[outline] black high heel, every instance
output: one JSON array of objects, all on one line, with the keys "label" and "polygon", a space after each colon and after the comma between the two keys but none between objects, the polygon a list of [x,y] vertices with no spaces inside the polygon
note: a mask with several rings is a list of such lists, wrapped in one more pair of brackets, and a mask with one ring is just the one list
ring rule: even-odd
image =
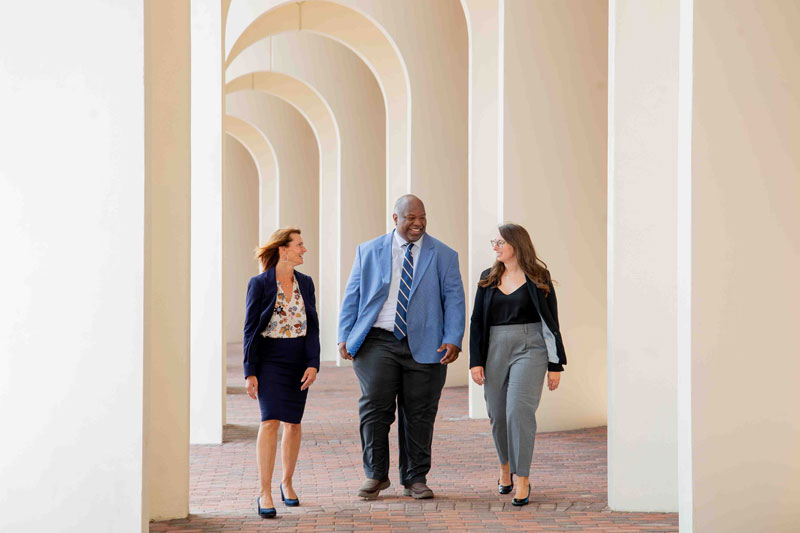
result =
[{"label": "black high heel", "polygon": [[282,482],[280,485],[280,491],[282,500],[286,506],[299,506],[299,498],[295,499],[286,498],[283,491],[282,486]]},{"label": "black high heel", "polygon": [[260,505],[260,495],[257,499],[257,510],[259,515],[263,518],[274,518],[277,516],[277,512],[275,508],[262,508]]},{"label": "black high heel", "polygon": [[531,486],[529,484],[528,493],[528,494],[526,498],[522,499],[513,498],[512,501],[512,505],[517,506],[523,506],[528,504],[531,490]]},{"label": "black high heel", "polygon": [[511,474],[511,484],[509,485],[503,485],[501,484],[499,478],[498,481],[498,493],[503,495],[508,494],[512,491],[514,486],[513,481],[513,474]]}]

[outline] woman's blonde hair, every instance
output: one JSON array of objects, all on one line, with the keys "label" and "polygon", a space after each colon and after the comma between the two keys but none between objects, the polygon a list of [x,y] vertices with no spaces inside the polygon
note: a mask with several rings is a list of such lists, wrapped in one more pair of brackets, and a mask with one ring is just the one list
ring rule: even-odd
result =
[{"label": "woman's blonde hair", "polygon": [[262,268],[262,273],[275,266],[278,262],[279,258],[279,248],[282,246],[287,246],[291,241],[293,234],[301,234],[301,230],[294,227],[289,227],[276,230],[270,237],[266,245],[256,248],[255,253],[255,257],[260,261]]}]

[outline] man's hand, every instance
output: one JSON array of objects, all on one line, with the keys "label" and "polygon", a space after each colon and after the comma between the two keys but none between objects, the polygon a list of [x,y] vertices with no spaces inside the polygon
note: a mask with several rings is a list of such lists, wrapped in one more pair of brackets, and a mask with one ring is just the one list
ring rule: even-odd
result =
[{"label": "man's hand", "polygon": [[248,395],[253,399],[257,399],[257,395],[258,383],[257,377],[253,375],[246,377],[246,390]]},{"label": "man's hand", "polygon": [[440,361],[441,364],[448,364],[456,360],[461,350],[456,346],[452,344],[446,343],[441,345],[437,351],[441,352],[446,350],[445,354]]},{"label": "man's hand", "polygon": [[317,371],[316,367],[308,367],[305,372],[301,380],[302,385],[301,386],[301,391],[305,390],[313,384],[316,379]]},{"label": "man's hand", "polygon": [[352,355],[347,352],[346,346],[346,342],[342,342],[338,344],[338,349],[340,357],[345,360],[353,360],[353,359]]},{"label": "man's hand", "polygon": [[548,372],[548,387],[551,392],[557,389],[559,385],[561,372]]},{"label": "man's hand", "polygon": [[481,386],[485,383],[484,366],[475,366],[470,369],[471,376],[473,380],[477,385]]}]

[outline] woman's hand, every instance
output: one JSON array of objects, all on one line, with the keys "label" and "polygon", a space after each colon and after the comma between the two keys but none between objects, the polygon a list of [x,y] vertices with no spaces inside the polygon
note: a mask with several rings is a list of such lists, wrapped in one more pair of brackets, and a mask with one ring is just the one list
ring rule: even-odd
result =
[{"label": "woman's hand", "polygon": [[548,387],[551,392],[557,389],[559,385],[561,372],[557,372],[549,371],[548,374]]},{"label": "woman's hand", "polygon": [[258,381],[256,376],[252,375],[246,377],[246,390],[248,395],[253,399],[257,399]]},{"label": "woman's hand", "polygon": [[478,385],[482,386],[485,382],[484,367],[482,366],[475,366],[470,369],[472,380]]},{"label": "woman's hand", "polygon": [[308,367],[305,372],[301,380],[302,385],[301,386],[301,391],[309,388],[313,384],[316,379],[317,369],[313,367]]}]

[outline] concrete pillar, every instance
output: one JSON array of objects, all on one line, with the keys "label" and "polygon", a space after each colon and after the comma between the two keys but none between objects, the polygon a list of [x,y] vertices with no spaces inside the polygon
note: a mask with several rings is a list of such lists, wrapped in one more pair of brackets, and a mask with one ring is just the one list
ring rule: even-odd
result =
[{"label": "concrete pillar", "polygon": [[556,283],[561,328],[568,359],[560,388],[553,393],[545,389],[536,419],[541,432],[603,425],[606,421],[606,319],[606,258],[607,18],[607,1],[553,2],[546,0],[534,0],[526,2],[504,2],[504,47],[503,218],[527,227],[538,253],[548,265]]},{"label": "concrete pillar", "polygon": [[192,66],[191,75],[192,127],[192,169],[191,202],[192,206],[191,255],[191,443],[221,444],[225,412],[225,337],[223,329],[223,296],[222,133],[222,16],[220,3],[212,0],[192,0],[191,6]]},{"label": "concrete pillar", "polygon": [[145,159],[144,319],[145,423],[144,455],[146,470],[145,496],[149,505],[149,518],[159,520],[187,516],[189,508],[189,460],[190,228],[190,7],[188,0],[170,2],[145,1],[145,100],[146,104]]},{"label": "concrete pillar", "polygon": [[[469,202],[468,223],[469,243],[468,272],[463,273],[467,303],[468,317],[471,316],[477,284],[481,272],[494,261],[494,255],[488,241],[494,237],[497,225],[502,222],[503,204],[502,186],[503,182],[503,59],[503,0],[463,0],[462,4],[467,19],[469,31],[469,142],[470,149],[469,168]],[[469,379],[469,415],[473,418],[488,418],[483,389]],[[464,357],[468,362],[469,352],[466,345]]]},{"label": "concrete pillar", "polygon": [[608,479],[609,507],[622,511],[678,511],[677,396],[677,200],[679,72],[679,0],[663,2],[639,2],[635,0],[611,0],[609,16],[609,122],[608,177]]},{"label": "concrete pillar", "polygon": [[143,229],[145,218],[145,104],[144,83],[145,11],[143,3],[110,3],[103,0],[88,0],[74,4],[56,0],[18,2],[0,18],[0,114],[4,126],[0,130],[0,242],[4,251],[0,272],[0,414],[4,435],[0,448],[1,531],[86,531],[88,516],[97,531],[139,532],[147,529],[149,516],[143,516],[143,330],[145,250]]},{"label": "concrete pillar", "polygon": [[795,1],[705,0],[693,3],[693,99],[691,161],[691,213],[680,213],[691,220],[690,348],[691,352],[691,392],[691,418],[692,526],[697,532],[797,531],[800,520],[800,418],[800,328],[796,325],[800,298],[800,111],[800,7]]}]

